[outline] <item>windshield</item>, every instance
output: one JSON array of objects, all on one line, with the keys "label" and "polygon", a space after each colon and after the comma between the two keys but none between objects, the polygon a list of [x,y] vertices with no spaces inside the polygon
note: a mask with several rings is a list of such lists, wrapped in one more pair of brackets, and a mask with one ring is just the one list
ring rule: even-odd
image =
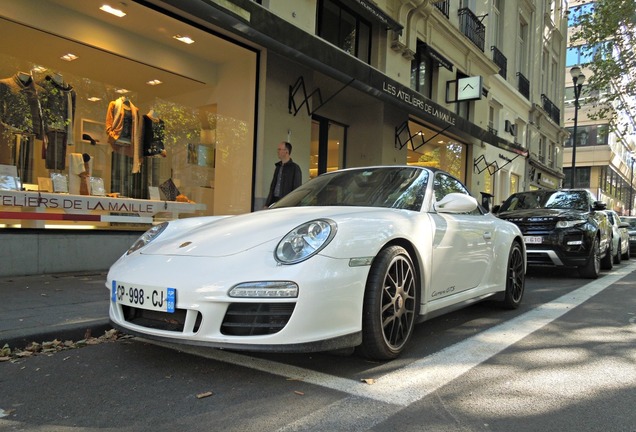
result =
[{"label": "windshield", "polygon": [[300,186],[275,204],[272,208],[303,206],[354,206],[377,207],[403,209],[419,211],[422,205],[429,176],[428,171],[412,167],[378,167],[373,168],[338,171],[321,175]]},{"label": "windshield", "polygon": [[511,196],[501,205],[500,212],[530,209],[539,209],[543,208],[550,209],[570,209],[584,211],[590,211],[588,200],[585,191],[537,191],[518,193]]}]

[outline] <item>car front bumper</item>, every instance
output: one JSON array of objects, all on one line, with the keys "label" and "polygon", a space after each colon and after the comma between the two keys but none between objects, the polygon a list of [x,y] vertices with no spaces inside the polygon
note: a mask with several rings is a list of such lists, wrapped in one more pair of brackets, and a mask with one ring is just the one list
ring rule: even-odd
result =
[{"label": "car front bumper", "polygon": [[[151,311],[121,304],[111,298],[109,314],[112,325],[121,331],[138,336],[171,342],[225,348],[280,352],[322,351],[358,345],[361,341],[362,302],[369,266],[349,266],[349,259],[335,259],[318,255],[297,265],[277,265],[273,259],[265,260],[259,256],[235,258],[229,257],[218,258],[148,255],[139,255],[123,258],[112,266],[107,278],[107,286],[110,290],[114,281],[147,286],[176,288],[176,307],[174,313]],[[232,298],[227,293],[236,284],[255,281],[292,281],[298,285],[298,298]]]}]

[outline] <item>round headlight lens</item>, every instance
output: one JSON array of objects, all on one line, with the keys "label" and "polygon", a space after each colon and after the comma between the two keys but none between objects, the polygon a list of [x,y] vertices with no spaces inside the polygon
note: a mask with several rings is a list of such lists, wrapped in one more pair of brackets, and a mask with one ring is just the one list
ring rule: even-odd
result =
[{"label": "round headlight lens", "polygon": [[279,243],[276,248],[275,257],[278,261],[284,264],[294,264],[305,260],[314,255],[324,248],[331,240],[334,236],[337,230],[337,226],[334,221],[321,219],[308,222],[297,227],[286,235]]},{"label": "round headlight lens", "polygon": [[168,226],[168,222],[163,222],[160,224],[154,226],[147,231],[136,240],[134,244],[130,247],[126,253],[128,255],[145,246],[149,243],[155,238],[159,236]]}]

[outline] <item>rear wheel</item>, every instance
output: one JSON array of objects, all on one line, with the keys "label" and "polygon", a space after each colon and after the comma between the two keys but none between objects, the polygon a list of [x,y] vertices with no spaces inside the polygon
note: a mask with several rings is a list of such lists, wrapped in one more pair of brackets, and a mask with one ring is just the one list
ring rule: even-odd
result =
[{"label": "rear wheel", "polygon": [[613,239],[610,237],[609,241],[608,239],[609,245],[605,255],[601,260],[601,268],[604,270],[611,270],[613,267],[613,262],[614,264],[613,257]]},{"label": "rear wheel", "polygon": [[616,264],[620,264],[621,262],[622,256],[621,243],[619,239],[618,245],[618,249],[616,252],[616,253],[613,258],[613,263]]},{"label": "rear wheel", "polygon": [[622,259],[625,260],[629,260],[631,257],[630,247],[628,246],[622,256]]},{"label": "rear wheel", "polygon": [[593,240],[592,250],[587,262],[584,266],[579,267],[579,271],[580,275],[586,278],[595,279],[599,277],[601,261],[600,257],[599,242],[598,237]]},{"label": "rear wheel", "polygon": [[514,242],[510,250],[507,270],[505,295],[503,303],[503,306],[510,309],[515,309],[519,307],[523,296],[525,285],[525,278],[524,259],[522,249],[518,242]]},{"label": "rear wheel", "polygon": [[386,360],[395,358],[402,352],[412,333],[419,306],[419,289],[417,272],[407,251],[399,246],[391,246],[382,250],[374,260],[370,272],[366,287],[364,299],[362,323],[363,342],[359,349],[364,356],[375,359]]}]

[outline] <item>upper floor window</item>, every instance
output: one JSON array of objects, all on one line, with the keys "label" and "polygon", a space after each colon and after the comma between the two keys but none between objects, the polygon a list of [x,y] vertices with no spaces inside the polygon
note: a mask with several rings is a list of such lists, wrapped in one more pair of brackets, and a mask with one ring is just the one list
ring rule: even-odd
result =
[{"label": "upper floor window", "polygon": [[429,55],[426,44],[418,41],[415,56],[411,64],[411,88],[428,97],[431,98],[434,67],[434,63],[433,58]]},{"label": "upper floor window", "polygon": [[604,42],[592,45],[588,44],[568,47],[566,53],[566,67],[569,67],[579,65],[585,65],[591,63],[597,55],[604,59],[611,51],[611,46],[609,42]]},{"label": "upper floor window", "polygon": [[319,0],[318,6],[317,29],[317,35],[328,41],[354,56],[367,63],[370,63],[371,41],[371,26],[369,22],[365,20],[338,0]]},{"label": "upper floor window", "polygon": [[594,12],[595,3],[589,3],[569,8],[568,13],[568,27],[575,27],[579,25],[582,16],[590,14]]}]

